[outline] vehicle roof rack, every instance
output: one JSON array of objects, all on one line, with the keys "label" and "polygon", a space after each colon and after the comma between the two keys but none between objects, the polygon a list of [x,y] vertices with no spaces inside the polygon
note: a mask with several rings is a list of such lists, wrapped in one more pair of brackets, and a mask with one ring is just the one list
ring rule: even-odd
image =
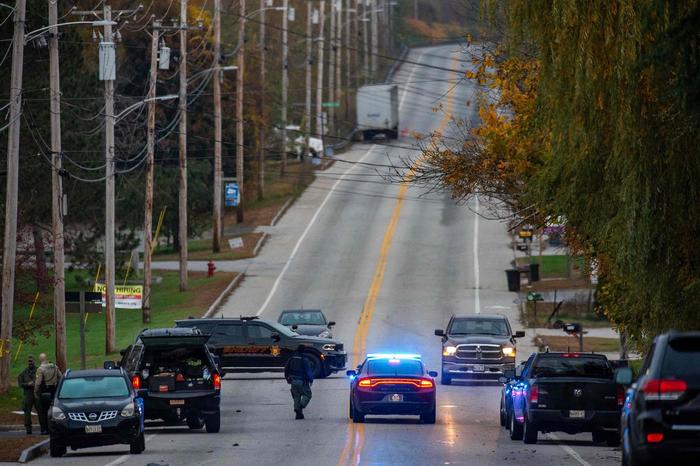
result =
[{"label": "vehicle roof rack", "polygon": [[240,319],[246,321],[255,320],[259,319],[259,316],[242,316],[241,314]]}]

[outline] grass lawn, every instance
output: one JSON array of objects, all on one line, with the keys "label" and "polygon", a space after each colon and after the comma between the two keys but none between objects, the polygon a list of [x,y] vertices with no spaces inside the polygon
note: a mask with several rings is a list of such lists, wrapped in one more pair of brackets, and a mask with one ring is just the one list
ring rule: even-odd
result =
[{"label": "grass lawn", "polygon": [[547,321],[552,312],[554,303],[543,301],[537,303],[537,315],[535,315],[534,302],[528,302],[525,308],[525,313],[521,315],[521,321],[527,328],[546,328],[557,320],[561,320],[565,322],[574,322],[581,323],[584,329],[591,328],[606,328],[611,326],[610,322],[606,319],[579,309],[572,303],[565,302],[561,307],[557,314],[553,317],[551,324]]},{"label": "grass lawn", "polygon": [[584,264],[583,259],[579,257],[569,258],[565,255],[545,255],[541,256],[520,257],[516,259],[516,265],[521,266],[533,263],[540,263],[540,277],[545,278],[554,278],[567,277],[567,266],[578,267],[579,270],[582,270]]},{"label": "grass lawn", "polygon": [[[542,348],[549,346],[550,351],[556,352],[559,351],[579,351],[579,341],[577,337],[567,336],[545,336],[537,335],[533,340],[534,344]],[[588,337],[584,336],[584,352],[619,352],[619,339],[613,338]]]},{"label": "grass lawn", "polygon": [[[189,290],[180,294],[179,289],[178,271],[158,271],[155,275],[162,277],[162,282],[153,286],[151,301],[151,324],[142,323],[141,310],[116,309],[116,346],[118,350],[125,348],[132,342],[139,331],[147,327],[169,327],[173,325],[174,320],[185,318],[190,315],[201,316],[237,274],[228,272],[217,272],[212,278],[208,278],[204,272],[189,272]],[[105,355],[105,317],[103,312],[87,315],[86,324],[86,364],[88,368],[101,367],[105,360],[115,360],[121,358],[118,352]],[[19,342],[15,340],[12,347],[12,383],[16,383],[16,377],[26,365],[26,357],[31,354],[37,359],[39,353],[44,352],[53,360],[55,340],[52,332],[49,336],[37,335],[35,344],[19,346]],[[75,369],[80,369],[80,358],[79,347],[80,343],[79,330],[80,323],[79,314],[67,313],[66,318],[68,366]],[[16,410],[21,407],[21,392],[15,388],[6,396],[0,397],[0,423],[7,422],[8,411]],[[34,319],[46,318],[46,313],[52,314],[52,308],[48,306],[35,312]],[[72,284],[80,274],[72,273],[66,280],[69,289],[76,289]],[[16,318],[28,315],[29,309],[18,309],[15,313]],[[21,416],[12,415],[17,425],[22,423]],[[51,331],[51,325],[46,330]]]},{"label": "grass lawn", "polygon": [[[259,232],[254,232],[240,235],[244,244],[243,248],[231,249],[228,243],[229,238],[225,238],[222,242],[220,252],[215,254],[211,252],[212,240],[197,239],[188,241],[188,260],[193,260],[206,261],[211,260],[215,261],[220,260],[235,260],[253,257],[253,251],[259,239],[262,237],[263,233]],[[172,248],[166,248],[160,245],[153,256],[153,261],[174,261],[179,259],[178,253]]]}]

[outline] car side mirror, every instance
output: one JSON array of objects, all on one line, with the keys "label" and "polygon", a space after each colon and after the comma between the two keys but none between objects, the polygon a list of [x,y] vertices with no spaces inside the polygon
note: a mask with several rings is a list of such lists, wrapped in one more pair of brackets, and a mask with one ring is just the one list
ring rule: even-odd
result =
[{"label": "car side mirror", "polygon": [[434,378],[438,376],[438,375],[437,371],[428,371],[428,375]]},{"label": "car side mirror", "polygon": [[445,334],[444,330],[440,329],[436,329],[434,332],[435,335],[437,336],[444,337],[445,335]]},{"label": "car side mirror", "polygon": [[633,382],[633,377],[632,370],[627,367],[623,367],[625,368],[620,368],[615,371],[615,383],[622,385],[629,385]]},{"label": "car side mirror", "polygon": [[271,335],[271,339],[275,342],[279,342],[281,338],[279,334],[277,333],[272,333]]},{"label": "car side mirror", "polygon": [[115,369],[118,367],[115,361],[104,361],[103,366],[104,369],[108,370]]},{"label": "car side mirror", "polygon": [[498,381],[503,384],[505,384],[509,382],[509,379],[503,376],[502,376],[498,378]]},{"label": "car side mirror", "polygon": [[510,380],[514,379],[516,376],[515,369],[505,369],[503,372],[503,378]]},{"label": "car side mirror", "polygon": [[329,321],[327,325],[328,327],[329,328],[330,328],[336,325],[336,322],[334,321],[330,321],[330,323]]},{"label": "car side mirror", "polygon": [[525,337],[525,332],[523,331],[516,331],[514,335],[513,333],[513,338],[521,338]]},{"label": "car side mirror", "polygon": [[358,373],[354,370],[347,370],[346,373],[347,376],[350,377],[355,377],[357,374]]}]

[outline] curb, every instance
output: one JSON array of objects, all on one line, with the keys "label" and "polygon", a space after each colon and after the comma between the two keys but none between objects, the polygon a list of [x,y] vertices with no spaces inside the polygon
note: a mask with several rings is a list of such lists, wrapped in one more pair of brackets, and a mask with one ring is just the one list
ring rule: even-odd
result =
[{"label": "curb", "polygon": [[276,224],[279,220],[282,215],[287,211],[293,201],[294,201],[295,197],[290,197],[292,198],[288,199],[278,211],[270,223],[270,226],[275,226]]},{"label": "curb", "polygon": [[216,311],[224,297],[225,297],[239,284],[243,277],[243,273],[239,273],[229,284],[224,290],[210,306],[206,312],[203,316],[203,318],[210,318]]},{"label": "curb", "polygon": [[269,235],[265,232],[264,231],[262,235],[256,243],[252,252],[253,257],[256,257],[258,254],[260,249]]},{"label": "curb", "polygon": [[19,458],[18,463],[26,463],[34,459],[47,453],[49,449],[49,444],[50,440],[48,439],[42,441],[23,450]]}]

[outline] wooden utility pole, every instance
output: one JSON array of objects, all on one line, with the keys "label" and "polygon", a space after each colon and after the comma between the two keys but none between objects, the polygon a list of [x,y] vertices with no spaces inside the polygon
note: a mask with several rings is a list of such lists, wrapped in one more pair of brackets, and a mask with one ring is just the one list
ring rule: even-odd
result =
[{"label": "wooden utility pole", "polygon": [[[342,83],[342,61],[343,57],[342,52],[342,37],[343,23],[342,18],[343,4],[343,0],[337,0],[337,21],[335,44],[336,62],[336,82],[335,101],[338,101],[338,106],[340,101],[341,93],[343,88]],[[334,127],[337,134],[338,131],[338,126],[337,121],[339,109],[334,112]]]},{"label": "wooden utility pole", "polygon": [[378,43],[378,28],[377,5],[377,0],[370,0],[371,33],[371,79],[373,82],[376,77],[377,67]]},{"label": "wooden utility pole", "polygon": [[150,323],[150,301],[152,278],[152,250],[153,246],[152,227],[152,217],[154,190],[154,167],[155,145],[155,123],[158,59],[158,50],[160,22],[154,20],[152,30],[152,42],[151,47],[148,102],[147,137],[146,182],[146,187],[144,209],[144,284],[142,306],[142,323]]},{"label": "wooden utility pole", "polygon": [[351,13],[351,0],[345,0],[346,7],[345,8],[346,15],[345,24],[346,22],[344,41],[344,47],[346,58],[346,74],[344,96],[344,119],[348,122],[350,118],[349,111],[349,97],[351,86],[351,55],[350,38],[352,26]]},{"label": "wooden utility pole", "polygon": [[50,107],[52,167],[52,218],[54,281],[54,315],[55,337],[55,362],[64,373],[67,367],[66,344],[65,311],[65,283],[64,260],[64,231],[62,206],[63,200],[62,179],[60,173],[62,161],[61,152],[61,105],[58,40],[58,30],[56,26],[58,20],[57,1],[48,1],[48,7],[49,25],[52,26],[49,31],[50,89]]},{"label": "wooden utility pole", "polygon": [[239,15],[240,19],[239,32],[239,40],[238,63],[236,87],[236,177],[239,189],[240,201],[237,210],[237,222],[241,224],[244,220],[244,201],[245,197],[244,182],[244,154],[243,115],[243,101],[245,54],[245,35],[246,13],[246,0],[239,0]]},{"label": "wooden utility pole", "polygon": [[390,31],[389,23],[390,13],[390,0],[383,0],[382,16],[383,26],[383,51],[386,53],[391,52],[390,47],[389,37]]},{"label": "wooden utility pole", "polygon": [[[313,39],[312,34],[313,12],[313,6],[312,2],[307,2],[306,56],[305,59],[306,63],[305,66],[306,76],[305,83],[306,87],[305,100],[305,146],[304,155],[309,158],[310,155],[310,148],[311,116],[311,91],[312,69],[312,47]],[[302,170],[300,167],[300,174]]]},{"label": "wooden utility pole", "polygon": [[267,120],[266,97],[266,5],[265,7],[266,0],[260,0],[260,51],[260,65],[261,93],[259,99],[260,103],[261,121],[259,128],[258,169],[257,195],[259,201],[264,198],[265,172],[266,129]]},{"label": "wooden utility pole", "polygon": [[352,57],[353,80],[353,88],[356,89],[359,85],[358,81],[359,57],[358,51],[359,47],[359,43],[358,41],[361,35],[359,27],[360,10],[360,6],[361,0],[355,0],[354,27],[354,34],[351,39],[352,51],[353,59]]},{"label": "wooden utility pole", "polygon": [[319,8],[319,25],[320,23],[318,42],[317,75],[316,98],[316,124],[315,131],[324,141],[323,106],[322,108],[323,96],[324,72],[325,26],[325,0],[321,0]]},{"label": "wooden utility pole", "polygon": [[363,6],[363,73],[363,84],[367,84],[369,79],[370,74],[369,55],[369,42],[368,23],[370,20],[367,15],[368,14],[367,7],[366,3],[362,2]]},{"label": "wooden utility pole", "polygon": [[180,32],[179,83],[179,112],[180,116],[179,127],[179,166],[178,177],[179,181],[178,202],[178,227],[179,249],[179,265],[180,291],[186,291],[188,278],[188,232],[187,209],[187,0],[180,0]]},{"label": "wooden utility pole", "polygon": [[222,127],[221,86],[222,72],[220,68],[221,58],[221,0],[214,0],[214,14],[213,23],[214,35],[214,56],[213,71],[214,75],[213,86],[214,116],[215,137],[214,146],[213,207],[212,230],[212,251],[216,253],[220,252],[220,248],[222,229],[222,140],[223,136]]},{"label": "wooden utility pole", "polygon": [[10,117],[8,133],[8,143],[6,185],[5,222],[3,260],[2,289],[2,300],[0,326],[0,394],[7,393],[10,382],[10,354],[12,339],[15,269],[15,265],[17,241],[17,220],[19,164],[20,124],[22,97],[22,81],[26,0],[17,0],[15,4],[14,19],[14,26],[10,97]]},{"label": "wooden utility pole", "polygon": [[283,3],[282,50],[282,101],[281,105],[282,121],[282,136],[283,144],[281,164],[281,175],[284,176],[287,165],[287,153],[288,149],[287,132],[287,114],[288,86],[289,82],[288,77],[288,18],[289,14],[288,9],[288,0],[284,0]]},{"label": "wooden utility pole", "polygon": [[[115,153],[114,130],[115,123],[114,106],[114,83],[112,70],[107,70],[104,82],[105,106],[105,149],[106,175],[105,242],[105,272],[106,306],[105,312],[106,340],[105,350],[106,354],[113,353],[116,349],[115,341],[116,337],[115,324]],[[105,4],[103,9],[104,31],[104,41],[101,46],[114,49],[114,44],[112,40],[112,11],[110,6]]]},{"label": "wooden utility pole", "polygon": [[[330,25],[329,42],[330,46],[329,55],[329,89],[328,102],[335,102],[336,98],[335,90],[336,62],[336,55],[335,51],[336,45],[336,23],[337,17],[336,12],[337,8],[337,0],[331,0],[330,7]],[[335,123],[335,108],[331,105],[328,109],[328,116],[327,127],[329,127]]]}]

